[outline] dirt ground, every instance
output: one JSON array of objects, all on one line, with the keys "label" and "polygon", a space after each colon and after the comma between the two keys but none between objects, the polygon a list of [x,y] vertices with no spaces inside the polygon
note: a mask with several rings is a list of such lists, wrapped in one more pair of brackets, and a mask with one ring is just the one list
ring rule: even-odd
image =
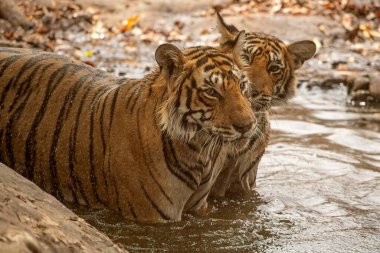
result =
[{"label": "dirt ground", "polygon": [[[379,21],[380,17],[379,4],[368,1],[298,1],[293,0],[263,1],[202,0],[185,2],[178,0],[147,0],[143,1],[133,0],[116,0],[112,1],[96,0],[34,0],[32,1],[18,1],[20,7],[31,21],[35,23],[34,29],[27,31],[12,27],[5,20],[0,20],[1,42],[9,41],[18,46],[36,47],[69,55],[101,68],[131,77],[140,76],[155,66],[153,59],[154,50],[160,43],[171,42],[183,47],[203,44],[216,45],[218,37],[216,26],[215,11],[220,11],[227,21],[246,31],[262,32],[274,35],[286,42],[292,42],[304,39],[310,39],[317,43],[319,49],[315,59],[311,61],[300,71],[299,76],[315,83],[312,79],[318,79],[319,84],[330,79],[338,79],[345,83],[348,76],[366,75],[380,72],[380,34]],[[328,80],[327,85],[332,84]]]}]

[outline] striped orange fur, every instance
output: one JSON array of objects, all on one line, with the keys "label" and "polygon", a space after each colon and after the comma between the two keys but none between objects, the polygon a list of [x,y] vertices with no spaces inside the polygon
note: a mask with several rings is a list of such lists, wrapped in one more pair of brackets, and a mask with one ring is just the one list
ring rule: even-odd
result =
[{"label": "striped orange fur", "polygon": [[235,26],[226,24],[221,15],[217,13],[218,28],[221,36],[219,49],[224,53],[228,54],[246,75],[252,86],[252,107],[256,114],[258,123],[257,132],[250,141],[248,148],[236,155],[230,156],[227,160],[223,170],[213,188],[213,195],[220,196],[224,196],[228,189],[232,187],[235,191],[242,192],[252,190],[255,185],[258,166],[267,146],[270,133],[269,112],[273,106],[282,106],[295,94],[296,86],[295,70],[301,67],[304,62],[309,59],[315,54],[316,48],[314,42],[308,40],[300,41],[287,45],[276,37],[267,34],[252,32],[247,32],[241,48],[235,47],[236,39],[240,32]]},{"label": "striped orange fur", "polygon": [[180,220],[183,212],[201,208],[224,163],[227,154],[237,153],[246,148],[251,138],[255,133],[256,120],[246,93],[247,84],[243,82],[242,73],[233,63],[230,57],[211,47],[201,47],[186,49],[183,53],[172,44],[164,44],[157,49],[156,56],[159,68],[141,79],[117,78],[69,58],[45,52],[22,49],[0,48],[0,161],[36,183],[43,189],[61,200],[94,207],[106,206],[119,211],[127,218],[149,222],[160,222],[166,220]]}]

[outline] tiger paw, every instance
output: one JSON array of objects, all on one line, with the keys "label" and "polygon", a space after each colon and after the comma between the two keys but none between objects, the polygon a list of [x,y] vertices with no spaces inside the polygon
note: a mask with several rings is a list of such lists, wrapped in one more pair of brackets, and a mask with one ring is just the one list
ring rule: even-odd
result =
[{"label": "tiger paw", "polygon": [[208,206],[208,202],[206,201],[202,201],[199,205],[195,207],[191,210],[188,212],[192,215],[197,216],[207,216],[209,212]]}]

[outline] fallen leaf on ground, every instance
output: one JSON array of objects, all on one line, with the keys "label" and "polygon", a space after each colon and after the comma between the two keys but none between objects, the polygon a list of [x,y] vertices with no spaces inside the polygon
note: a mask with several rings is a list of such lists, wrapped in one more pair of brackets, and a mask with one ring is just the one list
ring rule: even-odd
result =
[{"label": "fallen leaf on ground", "polygon": [[140,15],[139,15],[132,17],[125,20],[123,20],[121,30],[121,32],[123,32],[131,30],[135,24],[139,21],[140,17]]}]

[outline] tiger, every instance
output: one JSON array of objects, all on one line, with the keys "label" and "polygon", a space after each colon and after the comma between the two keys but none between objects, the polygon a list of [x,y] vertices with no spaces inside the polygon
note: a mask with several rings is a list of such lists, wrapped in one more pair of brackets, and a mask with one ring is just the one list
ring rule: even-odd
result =
[{"label": "tiger", "polygon": [[[228,152],[237,152],[246,148],[255,130],[257,123],[248,92],[251,85],[241,81],[244,76],[229,56],[212,47],[189,48],[182,51],[175,46],[167,43],[159,46],[154,53],[158,67],[141,79],[132,79],[117,77],[83,63],[61,55],[30,49],[0,48],[0,161],[13,169],[65,203],[72,203],[93,208],[109,208],[121,213],[126,219],[150,223],[181,220],[183,212],[204,207],[203,193],[210,190],[222,168]],[[244,36],[242,32],[237,38],[240,42]]]},{"label": "tiger", "polygon": [[250,191],[255,188],[258,165],[264,153],[269,141],[270,131],[269,113],[274,106],[282,106],[291,98],[295,95],[296,87],[296,83],[295,70],[299,69],[303,63],[313,57],[316,52],[316,45],[313,41],[307,40],[298,41],[287,45],[282,41],[274,36],[262,33],[254,32],[246,32],[242,47],[238,48],[233,46],[237,37],[240,32],[234,25],[226,24],[220,13],[216,13],[217,19],[217,26],[221,36],[218,49],[222,52],[228,54],[245,74],[252,86],[252,108],[256,113],[258,125],[257,132],[250,141],[248,147],[237,154],[230,155],[225,163],[224,168],[212,189],[211,195],[215,197],[223,197],[228,192],[239,193],[243,194]]}]

